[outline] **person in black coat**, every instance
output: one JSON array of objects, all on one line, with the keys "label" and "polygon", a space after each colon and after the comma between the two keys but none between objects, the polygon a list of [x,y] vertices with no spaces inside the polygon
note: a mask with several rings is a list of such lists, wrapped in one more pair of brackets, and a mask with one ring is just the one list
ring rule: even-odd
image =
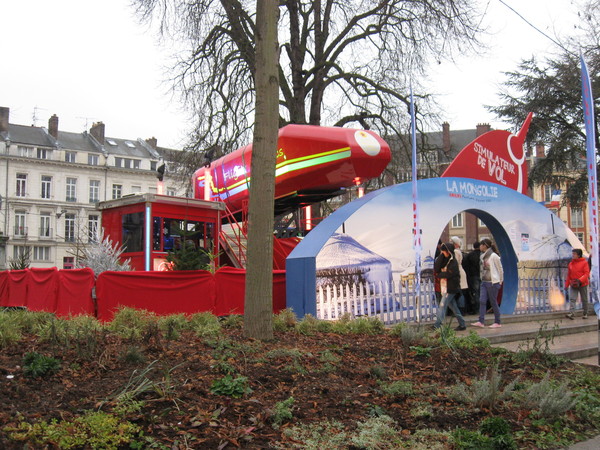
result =
[{"label": "person in black coat", "polygon": [[470,303],[467,308],[467,314],[477,314],[479,310],[479,297],[481,280],[480,275],[480,257],[481,253],[480,248],[480,244],[478,241],[473,244],[473,250],[467,254],[463,260],[463,267],[466,272],[470,295]]},{"label": "person in black coat", "polygon": [[455,294],[460,292],[460,274],[458,264],[454,256],[454,243],[448,243],[441,246],[441,253],[434,263],[434,273],[440,278],[442,298],[437,313],[437,319],[433,327],[437,329],[441,327],[447,312],[447,308],[450,308],[458,320],[459,325],[456,329],[457,331],[466,329],[465,321],[456,302]]}]

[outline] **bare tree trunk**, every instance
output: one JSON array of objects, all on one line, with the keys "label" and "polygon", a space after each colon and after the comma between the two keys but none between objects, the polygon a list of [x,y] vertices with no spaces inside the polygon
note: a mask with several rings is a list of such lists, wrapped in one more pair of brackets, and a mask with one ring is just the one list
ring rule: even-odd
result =
[{"label": "bare tree trunk", "polygon": [[277,25],[279,13],[277,0],[257,0],[256,30],[255,34],[256,52],[256,103],[249,205],[249,217],[244,332],[247,337],[264,340],[273,339],[272,321],[273,237],[275,174],[279,114],[278,109],[279,94]]}]

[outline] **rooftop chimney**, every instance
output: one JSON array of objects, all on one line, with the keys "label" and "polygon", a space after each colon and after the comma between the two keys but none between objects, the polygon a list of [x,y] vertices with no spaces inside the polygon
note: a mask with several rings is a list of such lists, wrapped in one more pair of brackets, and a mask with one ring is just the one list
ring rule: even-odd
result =
[{"label": "rooftop chimney", "polygon": [[104,145],[105,139],[105,124],[102,123],[104,122],[98,122],[93,124],[90,130],[90,134],[102,145]]},{"label": "rooftop chimney", "polygon": [[485,133],[491,131],[491,127],[490,124],[487,124],[483,123],[481,124],[477,124],[476,131],[476,135],[477,137],[480,136]]},{"label": "rooftop chimney", "polygon": [[443,149],[445,153],[449,153],[450,151],[451,146],[450,133],[450,126],[448,122],[444,122],[442,125],[443,137],[442,135],[443,141]]},{"label": "rooftop chimney", "polygon": [[157,147],[157,138],[153,137],[151,138],[146,139],[146,142],[154,149],[158,148]]},{"label": "rooftop chimney", "polygon": [[58,127],[59,119],[57,115],[53,114],[49,119],[48,124],[48,128],[49,134],[55,138],[58,138]]},{"label": "rooftop chimney", "polygon": [[6,132],[8,131],[9,119],[9,115],[10,109],[7,107],[0,107],[0,132]]},{"label": "rooftop chimney", "polygon": [[536,145],[536,152],[535,156],[538,158],[543,158],[546,156],[545,152],[545,148],[543,144],[539,143],[537,144]]}]

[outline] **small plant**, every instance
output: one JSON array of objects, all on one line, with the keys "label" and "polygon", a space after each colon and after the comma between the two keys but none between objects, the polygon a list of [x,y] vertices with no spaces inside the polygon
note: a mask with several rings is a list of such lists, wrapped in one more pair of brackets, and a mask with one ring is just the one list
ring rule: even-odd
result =
[{"label": "small plant", "polygon": [[158,318],[158,325],[160,329],[164,334],[165,338],[169,340],[175,340],[179,338],[182,331],[190,328],[190,326],[187,317],[183,314],[174,314]]},{"label": "small plant", "polygon": [[109,326],[110,330],[124,339],[137,340],[141,339],[147,328],[150,322],[156,322],[157,320],[156,316],[152,313],[148,311],[124,307],[118,310]]},{"label": "small plant", "polygon": [[23,358],[23,370],[25,375],[31,377],[41,377],[55,373],[60,369],[60,362],[56,358],[45,356],[36,352],[29,352]]},{"label": "small plant", "polygon": [[456,348],[470,349],[479,348],[490,349],[488,348],[492,348],[488,339],[484,337],[480,337],[477,333],[471,330],[468,335],[461,337],[454,335],[450,340],[450,344]]},{"label": "small plant", "polygon": [[433,417],[433,408],[431,404],[426,402],[416,402],[410,411],[410,415],[418,419],[425,419]]},{"label": "small plant", "polygon": [[218,318],[214,315],[210,313],[206,312],[193,314],[190,318],[190,328],[194,331],[197,336],[202,337],[213,337],[221,335],[221,324]]},{"label": "small plant", "polygon": [[516,378],[502,389],[501,384],[501,376],[498,369],[498,365],[496,363],[493,367],[488,367],[485,374],[482,378],[473,381],[471,385],[459,384],[450,388],[450,396],[456,400],[472,404],[477,407],[485,407],[493,409],[497,403],[511,397],[519,378]]},{"label": "small plant", "polygon": [[140,364],[145,361],[145,357],[141,349],[137,346],[128,346],[124,353],[122,354],[121,359],[126,362],[130,364]]},{"label": "small plant", "polygon": [[350,317],[342,317],[341,319],[333,323],[332,328],[332,332],[343,334],[378,334],[382,333],[384,329],[384,325],[378,318],[370,317],[360,317],[352,320]]},{"label": "small plant", "polygon": [[399,448],[403,446],[402,434],[390,416],[382,416],[371,418],[363,422],[358,422],[357,434],[351,438],[350,442],[358,448],[370,449],[389,448]]},{"label": "small plant", "polygon": [[292,309],[287,308],[278,313],[273,316],[273,331],[285,332],[294,329],[297,323],[297,319]]},{"label": "small plant", "polygon": [[214,381],[211,387],[211,391],[213,394],[226,396],[234,398],[240,398],[247,394],[251,393],[252,391],[248,384],[248,378],[241,376],[234,379],[231,375],[227,375],[224,377]]},{"label": "small plant", "polygon": [[54,419],[49,423],[44,421],[31,425],[22,421],[17,427],[5,429],[8,433],[9,438],[14,441],[23,441],[31,443],[40,448],[51,445],[60,448],[71,448],[116,449],[127,444],[133,443],[141,430],[138,426],[108,413],[100,411],[93,411],[69,421],[58,421]]},{"label": "small plant", "polygon": [[273,424],[276,428],[293,418],[293,407],[295,399],[292,396],[287,399],[276,403],[271,413],[271,420]]},{"label": "small plant", "polygon": [[387,375],[386,371],[383,367],[379,366],[372,366],[369,370],[369,375],[373,378],[379,380],[383,380],[387,379]]},{"label": "small plant", "polygon": [[306,314],[300,322],[297,323],[296,328],[297,332],[301,334],[308,335],[312,335],[318,332],[327,333],[332,332],[333,328],[333,322],[325,320],[320,320],[309,314]]},{"label": "small plant", "polygon": [[287,437],[291,439],[293,443],[291,447],[311,450],[332,449],[339,449],[347,447],[349,436],[345,429],[344,425],[336,421],[330,421],[326,419],[316,423],[307,424],[286,428],[283,433]]},{"label": "small plant", "polygon": [[419,356],[430,357],[431,355],[432,348],[431,347],[411,346],[410,349],[415,352],[417,356]]},{"label": "small plant", "polygon": [[132,270],[130,266],[130,259],[123,261],[121,256],[125,248],[110,240],[108,236],[104,237],[104,231],[102,231],[98,242],[83,246],[80,250],[82,253],[77,259],[79,268],[84,267],[88,267],[92,269],[96,277],[101,273],[105,271],[128,271]]},{"label": "small plant", "polygon": [[576,404],[576,399],[571,392],[567,388],[568,383],[565,382],[556,387],[549,378],[549,372],[539,383],[532,384],[528,387],[521,398],[521,404],[527,408],[537,410],[539,416],[546,418],[556,418],[572,408]]},{"label": "small plant", "polygon": [[495,448],[492,439],[478,431],[472,431],[461,428],[458,428],[451,432],[451,441],[456,449],[483,450],[495,450]]},{"label": "small plant", "polygon": [[220,318],[222,327],[224,328],[231,329],[241,329],[243,326],[243,315],[232,314],[227,316]]},{"label": "small plant", "polygon": [[379,384],[379,388],[383,394],[390,397],[394,397],[409,396],[414,393],[414,389],[413,384],[409,381],[395,381],[390,383],[380,382]]}]

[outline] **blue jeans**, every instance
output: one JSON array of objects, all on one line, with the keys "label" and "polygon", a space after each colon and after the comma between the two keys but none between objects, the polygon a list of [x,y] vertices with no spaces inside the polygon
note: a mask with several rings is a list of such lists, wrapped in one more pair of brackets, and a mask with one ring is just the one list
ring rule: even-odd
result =
[{"label": "blue jeans", "polygon": [[452,310],[458,321],[460,326],[466,326],[465,321],[456,302],[455,295],[454,293],[449,294],[447,293],[442,296],[440,304],[437,311],[437,319],[434,325],[435,328],[440,328],[446,316],[447,308],[449,308]]},{"label": "blue jeans", "polygon": [[494,322],[500,324],[500,314],[499,307],[497,299],[500,288],[500,283],[495,283],[493,284],[489,281],[482,281],[481,284],[480,295],[479,322],[484,323],[487,304],[488,299],[489,300],[493,310],[494,314]]}]

